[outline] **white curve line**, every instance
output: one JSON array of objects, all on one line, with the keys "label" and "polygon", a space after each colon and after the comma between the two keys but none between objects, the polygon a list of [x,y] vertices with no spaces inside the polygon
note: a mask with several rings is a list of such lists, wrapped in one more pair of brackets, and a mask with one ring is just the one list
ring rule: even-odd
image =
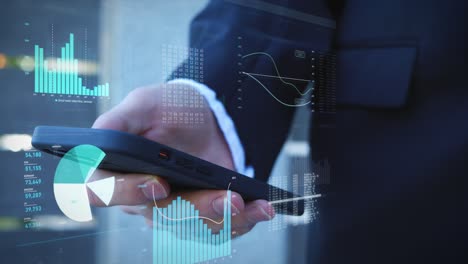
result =
[{"label": "white curve line", "polygon": [[258,79],[247,73],[243,73],[248,76],[260,84],[274,99],[285,106],[290,107],[301,107],[307,105],[311,103],[311,101],[309,101],[305,103],[293,105],[294,104],[288,104],[283,102],[279,99],[264,86],[263,83],[258,80]]},{"label": "white curve line", "polygon": [[302,96],[306,95],[308,93],[313,90],[313,87],[310,88],[303,93],[293,84],[289,82],[287,82],[283,80],[284,78],[279,72],[278,68],[275,61],[271,55],[267,53],[263,52],[255,52],[242,56],[242,59],[254,55],[264,55],[268,57],[269,57],[273,64],[277,74],[279,78],[284,84],[289,85],[295,88],[296,91]]},{"label": "white curve line", "polygon": [[[243,72],[243,71],[240,73],[245,74],[243,73],[248,73],[254,76],[268,77],[271,78],[281,79],[293,80],[307,82],[312,82],[312,80],[302,79],[298,78],[286,77],[279,77],[276,75],[270,75],[257,73],[249,72]],[[311,89],[313,89],[312,87]]]},{"label": "white curve line", "polygon": [[270,202],[269,203],[270,205],[282,203],[293,201],[296,201],[310,199],[314,199],[322,197],[322,195],[320,194],[315,194],[317,195],[312,195],[300,197],[290,198],[288,199],[278,200]]},{"label": "white curve line", "polygon": [[[203,219],[211,222],[215,224],[219,225],[223,223],[225,219],[224,218],[220,221],[216,221],[210,218],[202,216],[195,216],[180,218],[170,218],[163,214],[159,208],[155,199],[154,186],[152,186],[152,190],[153,200],[155,207],[159,214],[164,218],[171,221],[183,221],[191,219]],[[228,189],[229,191],[231,183],[229,183],[227,191]],[[228,198],[228,201],[229,205],[227,206],[230,206],[230,203]]]}]

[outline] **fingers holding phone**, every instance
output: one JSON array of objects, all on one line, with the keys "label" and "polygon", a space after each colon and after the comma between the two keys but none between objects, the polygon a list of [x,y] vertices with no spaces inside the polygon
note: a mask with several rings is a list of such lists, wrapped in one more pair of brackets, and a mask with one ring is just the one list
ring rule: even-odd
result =
[{"label": "fingers holding phone", "polygon": [[[194,129],[183,127],[166,125],[162,124],[162,101],[163,93],[169,84],[140,88],[133,91],[118,105],[98,118],[94,123],[93,128],[118,130],[139,135],[185,152],[231,170],[234,170],[233,160],[228,146],[212,112],[208,109],[203,125]],[[155,206],[162,208],[168,205],[179,196],[193,204],[203,218],[205,223],[216,233],[223,228],[222,222],[224,217],[224,200],[227,190],[177,190],[171,193],[169,184],[163,179],[157,176],[126,174],[115,175],[121,180],[117,182],[115,193],[111,205],[121,205],[123,210],[128,213],[142,215],[149,225],[153,225],[153,210]],[[271,205],[265,200],[257,200],[246,203],[239,193],[232,192],[231,199],[231,222],[234,237],[243,234],[251,230],[258,222],[270,220],[274,217],[275,213]],[[172,89],[187,89],[199,93],[192,87],[168,87]],[[106,177],[110,173],[100,170],[96,177]],[[103,205],[93,197],[91,193],[91,200],[95,206]]]},{"label": "fingers holding phone", "polygon": [[170,195],[170,185],[162,178],[157,176],[140,174],[127,174],[102,170],[96,170],[89,181],[90,183],[110,177],[115,177],[115,184],[112,197],[109,203],[105,204],[95,193],[88,189],[88,197],[91,205],[99,207],[108,206],[121,205],[128,206],[144,204],[153,200],[154,199],[158,200],[166,198]]}]

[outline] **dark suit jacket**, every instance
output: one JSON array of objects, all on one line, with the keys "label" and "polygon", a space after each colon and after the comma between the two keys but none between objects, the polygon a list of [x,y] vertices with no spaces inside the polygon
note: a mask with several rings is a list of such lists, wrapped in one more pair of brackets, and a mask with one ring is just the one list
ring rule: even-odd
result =
[{"label": "dark suit jacket", "polygon": [[[319,202],[319,219],[311,225],[308,256],[311,263],[418,263],[440,261],[447,263],[461,263],[468,248],[466,179],[468,175],[468,75],[466,1],[409,0],[292,1],[213,1],[194,20],[191,27],[191,45],[205,50],[205,83],[216,91],[219,98],[224,100],[227,109],[234,121],[247,154],[248,162],[254,166],[257,179],[266,180],[277,155],[287,135],[294,109],[280,104],[263,89],[251,83],[238,92],[239,82],[248,82],[239,76],[239,51],[266,51],[275,59],[281,70],[291,73],[304,74],[305,69],[287,63],[291,58],[291,51],[298,47],[305,50],[336,51],[337,57],[336,95],[337,101],[334,128],[323,124],[328,122],[321,113],[314,113],[310,137],[314,159],[330,159],[332,170],[330,182],[326,187],[327,197]],[[259,59],[241,62],[243,67],[253,71],[271,70],[271,64]],[[269,82],[269,88],[281,98],[295,97],[294,91]]]}]

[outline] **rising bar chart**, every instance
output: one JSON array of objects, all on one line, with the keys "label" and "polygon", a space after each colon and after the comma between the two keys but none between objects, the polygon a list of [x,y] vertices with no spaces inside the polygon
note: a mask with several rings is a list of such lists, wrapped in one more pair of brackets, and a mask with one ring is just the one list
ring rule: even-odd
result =
[{"label": "rising bar chart", "polygon": [[74,41],[74,35],[70,33],[69,42],[63,47],[61,47],[61,57],[50,61],[44,58],[44,49],[35,44],[35,79],[34,92],[42,94],[52,94],[75,95],[90,96],[105,97],[109,97],[109,83],[95,86],[91,88],[86,87],[83,83],[83,79],[78,76],[79,64],[74,53],[75,48]]},{"label": "rising bar chart", "polygon": [[223,229],[217,234],[212,234],[212,232],[203,221],[204,217],[199,216],[199,211],[195,209],[193,204],[179,197],[165,208],[153,207],[153,221],[154,225],[153,234],[153,264],[172,263],[182,264],[183,263],[197,263],[231,255],[231,193],[227,190],[227,196],[224,200],[224,220],[220,222],[216,222],[210,219],[209,220],[218,224],[223,225]]}]

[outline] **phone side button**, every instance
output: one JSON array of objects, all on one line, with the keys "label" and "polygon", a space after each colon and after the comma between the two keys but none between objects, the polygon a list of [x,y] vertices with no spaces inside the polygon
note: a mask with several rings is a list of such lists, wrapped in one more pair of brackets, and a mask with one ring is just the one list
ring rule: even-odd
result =
[{"label": "phone side button", "polygon": [[165,149],[161,149],[158,155],[159,159],[166,160],[166,161],[170,159],[170,153],[169,151]]}]

